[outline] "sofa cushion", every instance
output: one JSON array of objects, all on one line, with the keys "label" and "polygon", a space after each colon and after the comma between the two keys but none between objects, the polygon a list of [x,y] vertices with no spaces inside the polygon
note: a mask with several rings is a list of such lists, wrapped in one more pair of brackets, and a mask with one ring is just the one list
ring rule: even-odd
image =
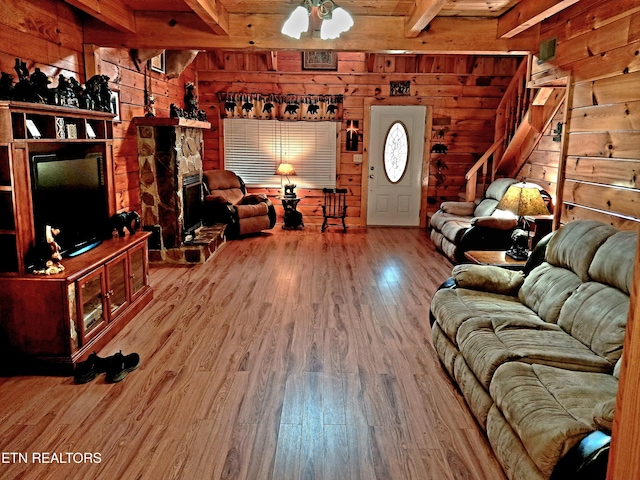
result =
[{"label": "sofa cushion", "polygon": [[495,210],[499,202],[500,201],[492,198],[484,198],[478,205],[475,209],[473,215],[475,217],[483,217],[490,216]]},{"label": "sofa cushion", "polygon": [[515,295],[524,282],[524,274],[520,271],[508,270],[500,267],[489,265],[461,264],[453,268],[452,275],[458,287],[495,293],[506,295]]},{"label": "sofa cushion", "polygon": [[234,172],[227,170],[208,170],[203,172],[203,175],[206,185],[210,191],[216,190],[239,189],[241,188],[241,183],[238,177]]},{"label": "sofa cushion", "polygon": [[530,365],[519,362],[510,362],[497,369],[490,386],[490,394],[499,410],[522,443],[528,454],[545,478],[549,478],[557,462],[567,451],[588,434],[597,428],[593,420],[594,407],[599,403],[608,401],[617,395],[617,381],[612,375],[565,370],[543,365]]},{"label": "sofa cushion", "polygon": [[438,290],[432,298],[432,311],[442,329],[451,341],[455,344],[458,330],[462,324],[470,319],[480,317],[488,317],[507,314],[512,317],[537,319],[537,314],[524,305],[515,296],[503,295],[460,288]]},{"label": "sofa cushion", "polygon": [[219,190],[211,190],[209,194],[205,198],[206,202],[207,201],[213,200],[219,203],[225,203],[229,205],[234,205],[240,202],[244,196],[241,189],[237,188],[231,188],[233,189]]},{"label": "sofa cushion", "polygon": [[568,269],[574,272],[584,282],[589,280],[588,272],[591,263],[597,251],[603,243],[617,231],[614,227],[595,221],[577,221],[569,223],[557,231],[549,241],[546,252],[546,261],[552,265]]},{"label": "sofa cushion", "polygon": [[544,262],[532,270],[526,278],[518,293],[520,301],[538,314],[544,320],[551,323],[556,323],[560,314],[560,310],[569,297],[582,283],[579,277],[570,270],[551,265]]},{"label": "sofa cushion", "polygon": [[532,317],[518,318],[505,312],[501,315],[469,319],[460,326],[456,340],[463,357],[480,382],[488,389],[492,377],[497,368],[506,362],[517,361],[555,366],[567,369],[598,372],[610,372],[614,365],[593,352],[582,343],[565,332],[559,326]]},{"label": "sofa cushion", "polygon": [[626,322],[630,304],[630,300],[628,295],[615,288],[595,282],[589,282],[580,286],[574,294],[567,300],[562,308],[558,321],[559,326],[590,349],[610,362],[612,371],[616,361],[620,358],[625,335]]},{"label": "sofa cushion", "polygon": [[624,231],[610,236],[597,251],[589,268],[589,275],[592,280],[609,285],[618,289],[629,295],[631,291],[631,287],[633,280],[633,273],[635,253],[638,240],[638,232]]}]

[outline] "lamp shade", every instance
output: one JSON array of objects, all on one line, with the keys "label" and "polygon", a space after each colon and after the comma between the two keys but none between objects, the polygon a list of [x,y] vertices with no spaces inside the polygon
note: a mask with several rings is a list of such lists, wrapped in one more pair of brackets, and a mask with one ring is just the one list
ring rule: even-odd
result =
[{"label": "lamp shade", "polygon": [[287,163],[280,163],[277,168],[275,174],[278,175],[291,176],[296,174],[294,167],[291,164]]},{"label": "lamp shade", "polygon": [[307,31],[309,27],[309,11],[304,6],[300,5],[294,10],[284,24],[281,31],[284,34],[293,38],[300,39],[302,33]]},{"label": "lamp shade", "polygon": [[338,38],[341,33],[350,29],[353,25],[353,20],[350,14],[341,7],[338,7],[333,10],[331,18],[323,20],[321,27],[321,39],[333,39]]},{"label": "lamp shade", "polygon": [[535,184],[521,183],[512,184],[496,207],[497,209],[509,211],[518,216],[537,215],[548,215],[549,212],[542,198],[539,187]]}]

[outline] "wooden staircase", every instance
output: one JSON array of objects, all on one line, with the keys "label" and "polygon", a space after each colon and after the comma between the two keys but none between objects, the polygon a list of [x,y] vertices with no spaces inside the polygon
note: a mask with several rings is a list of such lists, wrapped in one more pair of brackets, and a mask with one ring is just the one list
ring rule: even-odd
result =
[{"label": "wooden staircase", "polygon": [[562,105],[565,97],[565,88],[543,87],[534,92],[534,89],[527,86],[531,68],[531,57],[523,59],[496,111],[495,142],[464,176],[467,182],[464,196],[466,201],[474,201],[497,176],[515,177],[535,149],[552,120]]}]

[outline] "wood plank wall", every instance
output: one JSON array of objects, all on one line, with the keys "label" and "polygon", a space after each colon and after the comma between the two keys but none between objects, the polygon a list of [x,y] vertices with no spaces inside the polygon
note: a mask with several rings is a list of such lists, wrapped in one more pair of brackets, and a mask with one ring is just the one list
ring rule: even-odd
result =
[{"label": "wood plank wall", "polygon": [[603,0],[584,0],[544,22],[541,28],[541,40],[557,37],[557,57],[543,65],[534,64],[533,80],[561,71],[572,75],[572,100],[569,107],[567,130],[566,163],[564,167],[565,181],[561,186],[562,204],[561,218],[562,224],[577,219],[591,218],[607,222],[621,229],[637,228],[640,217],[640,181],[637,174],[640,170],[640,52],[640,7],[637,0],[614,2]]},{"label": "wood plank wall", "polygon": [[558,112],[545,132],[544,135],[516,177],[517,179],[534,183],[539,185],[555,198],[560,160],[561,142],[552,140],[557,135],[553,132],[557,127],[558,122],[562,124],[564,107],[562,105]]},{"label": "wood plank wall", "polygon": [[[457,200],[459,193],[465,190],[464,174],[492,144],[494,132],[495,110],[519,63],[519,57],[501,57],[416,55],[401,56],[352,53],[338,53],[338,71],[303,71],[302,66],[302,53],[288,52],[277,52],[277,71],[267,71],[266,55],[234,52],[201,52],[196,61],[199,82],[200,106],[206,110],[212,122],[212,131],[205,136],[207,168],[221,168],[221,125],[215,119],[219,112],[217,93],[224,92],[314,94],[343,94],[345,98],[337,186],[349,189],[349,224],[360,224],[363,208],[361,204],[362,164],[353,163],[353,153],[363,153],[362,141],[359,152],[346,152],[344,131],[348,119],[358,120],[361,130],[364,124],[365,99],[389,99],[390,81],[411,81],[411,94],[420,104],[433,106],[434,127],[430,134],[432,143],[442,143],[448,146],[448,154],[442,155],[425,153],[425,160],[434,164],[440,158],[441,177],[436,178],[434,168],[429,169],[428,209],[435,211],[443,200]],[[321,223],[321,198],[318,191],[298,191],[306,197],[300,207],[307,223]],[[266,191],[269,195],[278,195],[278,190]]]},{"label": "wood plank wall", "polygon": [[[0,71],[12,74],[15,82],[17,78],[14,68],[16,57],[24,61],[31,72],[37,67],[52,78],[52,87],[56,87],[59,74],[71,76],[82,82],[86,81],[83,48],[82,15],[66,3],[54,0],[40,0],[36,2],[3,2],[3,13],[0,19]],[[140,210],[136,131],[130,120],[135,116],[144,116],[144,75],[135,68],[127,49],[100,49],[100,66],[102,73],[110,77],[110,87],[120,92],[122,122],[114,124],[114,156],[116,172],[117,207],[119,211]],[[183,107],[184,85],[187,81],[195,82],[195,67],[192,63],[179,79],[167,80],[161,73],[151,72],[152,91],[156,99],[157,116],[169,116],[169,104],[174,103]]]}]

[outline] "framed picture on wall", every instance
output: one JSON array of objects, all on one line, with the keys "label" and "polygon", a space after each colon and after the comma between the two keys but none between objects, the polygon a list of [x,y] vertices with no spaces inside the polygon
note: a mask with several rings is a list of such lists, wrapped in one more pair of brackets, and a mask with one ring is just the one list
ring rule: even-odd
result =
[{"label": "framed picture on wall", "polygon": [[113,119],[114,122],[119,122],[121,121],[120,114],[120,102],[119,91],[112,90],[111,93],[110,101],[111,107],[111,111],[116,115]]},{"label": "framed picture on wall", "polygon": [[162,53],[154,57],[149,60],[151,70],[161,73],[166,73],[166,61],[165,50]]},{"label": "framed picture on wall", "polygon": [[305,51],[303,54],[303,69],[314,70],[320,69],[323,70],[337,70],[337,52],[329,51]]}]

